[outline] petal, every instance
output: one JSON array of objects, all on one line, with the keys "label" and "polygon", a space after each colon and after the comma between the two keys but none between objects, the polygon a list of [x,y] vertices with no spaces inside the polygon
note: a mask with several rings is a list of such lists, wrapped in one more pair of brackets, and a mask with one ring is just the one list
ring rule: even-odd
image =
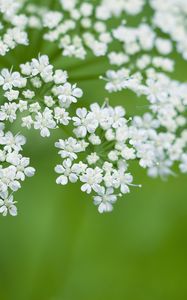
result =
[{"label": "petal", "polygon": [[66,185],[68,182],[68,178],[66,176],[62,175],[58,177],[56,181],[57,184]]},{"label": "petal", "polygon": [[17,207],[14,205],[13,205],[9,208],[9,212],[11,216],[17,216]]},{"label": "petal", "polygon": [[73,173],[72,172],[69,176],[69,178],[70,182],[75,183],[78,179],[77,175]]},{"label": "petal", "polygon": [[65,169],[64,168],[62,165],[57,165],[55,168],[55,172],[59,174],[60,174],[64,173]]},{"label": "petal", "polygon": [[36,170],[32,167],[29,167],[25,169],[25,175],[29,177],[35,176],[34,175]]}]

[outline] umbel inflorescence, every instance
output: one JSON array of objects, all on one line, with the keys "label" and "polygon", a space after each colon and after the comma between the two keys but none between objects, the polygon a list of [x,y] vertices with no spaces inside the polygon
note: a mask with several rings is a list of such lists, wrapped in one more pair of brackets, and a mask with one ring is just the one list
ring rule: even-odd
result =
[{"label": "umbel inflorescence", "polygon": [[[135,182],[130,170],[131,162],[135,161],[147,171],[148,176],[164,178],[174,173],[174,166],[178,165],[180,171],[187,174],[187,130],[186,126],[187,84],[174,79],[175,63],[171,54],[175,50],[187,61],[187,32],[186,28],[187,4],[186,0],[161,1],[157,0],[102,0],[93,2],[82,0],[63,0],[53,1],[48,5],[44,2],[41,6],[30,1],[0,0],[0,60],[2,66],[0,71],[0,211],[4,217],[9,213],[13,216],[18,215],[14,195],[26,178],[35,175],[35,169],[30,166],[30,159],[22,155],[23,147],[27,140],[21,133],[22,128],[38,130],[42,138],[50,137],[52,131],[59,128],[69,134],[66,138],[60,138],[55,144],[59,156],[59,164],[54,168],[57,175],[56,183],[62,185],[79,182],[81,191],[89,194],[100,213],[112,211],[113,205],[119,197],[130,192],[131,186],[140,187],[142,182],[137,177]],[[89,64],[90,58],[104,60],[106,67],[96,78],[102,82],[108,95],[126,90],[132,91],[139,101],[140,95],[146,102],[146,111],[143,115],[135,108],[135,114],[129,115],[124,106],[110,105],[108,100],[103,99],[103,106],[96,102],[82,105],[81,100],[84,91],[69,76],[69,70],[63,70],[63,60],[66,56]],[[22,51],[21,44],[30,54],[29,59],[17,63],[14,51]],[[34,43],[34,38],[38,33],[40,37],[40,43],[47,44],[53,49],[51,56],[38,43]],[[12,133],[11,126],[15,121],[19,123],[20,131],[16,134]],[[151,10],[147,17],[147,9]],[[58,63],[53,63],[58,58]],[[35,35],[31,34],[34,29]]]}]

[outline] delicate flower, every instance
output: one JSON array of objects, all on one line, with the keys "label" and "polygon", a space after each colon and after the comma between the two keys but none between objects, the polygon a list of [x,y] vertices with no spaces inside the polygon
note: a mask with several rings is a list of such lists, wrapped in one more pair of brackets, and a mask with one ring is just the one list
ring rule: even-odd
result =
[{"label": "delicate flower", "polygon": [[43,56],[39,56],[38,59],[32,59],[31,65],[32,71],[32,75],[35,76],[39,74],[44,81],[45,82],[49,82],[53,80],[53,76],[52,78],[53,72],[53,66],[49,64],[49,59],[47,55],[41,55]]},{"label": "delicate flower", "polygon": [[0,86],[3,86],[3,90],[10,90],[14,87],[22,87],[26,84],[26,80],[21,77],[19,72],[11,72],[7,69],[3,69],[1,72],[0,79]]},{"label": "delicate flower", "polygon": [[74,183],[78,180],[78,176],[76,174],[76,169],[73,164],[72,166],[72,161],[69,159],[65,159],[62,165],[58,165],[55,167],[55,171],[59,174],[63,174],[59,176],[56,181],[57,184],[66,185],[68,182],[68,180],[73,183]]},{"label": "delicate flower", "polygon": [[[54,145],[61,149],[59,152],[63,161],[62,165],[57,165],[55,171],[61,175],[57,178],[57,183],[62,184],[67,184],[69,180],[73,183],[79,181],[82,183],[81,190],[89,195],[92,191],[95,194],[94,199],[94,203],[99,205],[99,212],[112,211],[112,203],[114,203],[120,195],[119,192],[125,194],[129,192],[129,186],[133,186],[132,182],[133,178],[131,174],[127,172],[127,160],[136,159],[137,157],[135,148],[132,148],[129,144],[131,136],[129,132],[128,123],[125,117],[125,110],[121,107],[112,108],[107,102],[101,108],[96,102],[90,106],[90,111],[85,108],[77,109],[76,114],[78,115],[72,118],[72,122],[74,127],[73,132],[76,138],[71,137],[65,140],[60,140]],[[114,132],[113,138],[109,140],[107,134],[110,130]],[[123,134],[117,131],[121,129]],[[87,161],[88,165],[83,162]],[[117,190],[116,194],[113,193]]]},{"label": "delicate flower", "polygon": [[63,149],[59,151],[59,155],[60,154],[62,158],[66,158],[75,159],[77,158],[77,154],[75,153],[78,153],[82,151],[82,147],[80,143],[75,139],[71,137],[66,140],[65,141],[61,139],[57,142],[55,144],[56,147],[61,149]]},{"label": "delicate flower", "polygon": [[98,210],[100,213],[107,212],[111,212],[113,209],[113,202],[114,204],[117,200],[117,196],[112,193],[114,192],[113,188],[109,188],[105,189],[104,187],[101,187],[98,193],[98,195],[93,197],[94,201],[94,204],[98,206]]},{"label": "delicate flower", "polygon": [[69,117],[69,113],[63,108],[56,107],[54,110],[54,118],[56,119],[57,123],[65,125],[68,125],[69,124],[69,120],[72,118]]},{"label": "delicate flower", "polygon": [[[187,61],[187,37],[186,28],[187,4],[186,0],[171,0],[151,0],[147,2],[143,0],[101,0],[95,5],[89,1],[61,0],[54,11],[47,7],[16,0],[0,0],[0,54],[4,68],[0,70],[0,87],[1,93],[0,120],[0,212],[4,215],[16,215],[17,211],[12,193],[20,189],[22,181],[35,174],[35,169],[30,166],[30,159],[21,155],[26,139],[20,134],[5,131],[5,127],[16,121],[16,126],[39,130],[42,137],[49,137],[53,129],[63,130],[66,125],[73,134],[55,143],[62,161],[54,169],[59,175],[56,182],[63,185],[80,181],[82,192],[91,193],[100,213],[111,211],[120,194],[128,194],[133,183],[133,176],[129,170],[132,160],[136,160],[139,166],[146,169],[148,176],[165,178],[170,175],[175,175],[174,170],[177,165],[182,173],[187,173],[187,132],[186,127],[187,83],[175,80],[170,75],[175,69],[176,62],[171,54],[175,50]],[[18,65],[19,58],[14,64],[12,59],[17,56],[17,51],[11,58],[5,55],[18,45],[28,46],[29,57],[34,44],[29,31],[34,29],[40,33],[41,43],[45,40],[52,45],[48,47],[55,65],[60,65],[60,55],[83,60],[89,58],[84,64],[66,65],[77,76],[86,63],[91,67],[93,55],[97,64],[103,61],[102,74],[86,74],[77,80],[102,79],[106,81],[105,90],[110,93],[117,92],[121,93],[125,90],[135,93],[136,98],[140,96],[140,103],[135,107],[133,117],[122,106],[111,107],[107,99],[102,107],[97,103],[76,109],[76,114],[68,110],[73,103],[77,103],[84,93],[64,69],[55,69],[46,54],[40,54],[31,60]],[[137,18],[138,22],[133,22],[133,17],[142,12],[145,4],[152,10],[152,18]],[[5,67],[10,59],[13,66],[10,70]],[[138,105],[146,112],[138,111]],[[133,101],[129,108],[133,111]],[[45,47],[41,46],[41,51],[45,51]],[[129,25],[129,14],[132,20]],[[97,89],[96,81],[93,89]],[[123,19],[124,13],[128,18]],[[90,84],[90,95],[92,89]]]},{"label": "delicate flower", "polygon": [[102,170],[100,168],[96,167],[95,169],[89,168],[87,168],[85,174],[81,175],[80,180],[80,181],[84,183],[81,187],[81,190],[89,194],[93,190],[97,192],[97,191],[100,186],[99,184],[102,182]]},{"label": "delicate flower", "polygon": [[58,96],[59,102],[61,106],[67,108],[69,107],[71,103],[75,103],[77,102],[77,98],[81,98],[83,93],[81,89],[76,87],[76,85],[73,85],[73,86],[69,83],[68,82],[63,85],[64,86],[60,85],[56,90],[57,96]]},{"label": "delicate flower", "polygon": [[34,126],[35,129],[39,129],[42,137],[48,137],[50,136],[50,132],[49,129],[54,129],[56,127],[56,123],[53,118],[52,111],[50,109],[46,108],[45,109],[43,113],[38,112],[36,116],[35,115]]},{"label": "delicate flower", "polygon": [[8,212],[11,216],[17,216],[17,209],[15,205],[16,202],[13,201],[13,195],[8,195],[8,194],[7,190],[6,192],[1,192],[0,195],[0,214],[1,212],[3,216],[7,216]]},{"label": "delicate flower", "polygon": [[90,112],[88,113],[86,109],[87,108],[81,108],[83,109],[78,108],[76,112],[77,116],[72,118],[74,122],[74,126],[78,127],[74,130],[74,131],[77,137],[82,137],[86,136],[87,132],[92,133],[94,133],[98,125],[98,123],[96,119],[94,118],[94,114]]}]

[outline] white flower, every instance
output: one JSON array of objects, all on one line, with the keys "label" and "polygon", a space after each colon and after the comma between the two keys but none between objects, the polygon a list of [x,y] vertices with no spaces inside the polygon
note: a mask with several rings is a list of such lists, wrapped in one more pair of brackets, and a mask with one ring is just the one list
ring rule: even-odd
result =
[{"label": "white flower", "polygon": [[10,103],[6,103],[0,107],[0,121],[4,121],[7,120],[11,122],[11,123],[16,120],[16,114],[18,107],[18,105],[14,102]]},{"label": "white flower", "polygon": [[28,117],[23,117],[22,120],[22,125],[21,123],[22,127],[28,127],[26,128],[31,129],[31,127],[34,122],[31,116],[26,116]]},{"label": "white flower", "polygon": [[17,100],[19,95],[19,91],[14,90],[10,90],[10,91],[5,92],[4,96],[10,101]]},{"label": "white flower", "polygon": [[150,113],[146,113],[142,116],[144,117],[136,116],[133,118],[133,123],[136,127],[140,128],[144,128],[148,129],[153,128],[158,128],[159,126],[160,125],[158,120],[153,118],[152,114]]},{"label": "white flower", "polygon": [[122,68],[122,69],[115,72],[116,71],[111,70],[107,71],[106,76],[106,81],[108,81],[108,83],[106,85],[106,90],[110,91],[108,92],[113,92],[120,91],[125,88],[126,88],[128,84],[128,80],[130,79],[130,73],[128,69],[126,69]]},{"label": "white flower", "polygon": [[3,90],[10,90],[14,87],[21,87],[25,86],[26,82],[26,80],[21,77],[19,72],[11,72],[7,69],[2,69],[0,77],[0,86],[3,86]]},{"label": "white flower", "polygon": [[52,29],[58,25],[62,18],[62,14],[59,12],[47,12],[49,13],[45,13],[43,17],[43,21],[44,27],[48,27],[48,28]]},{"label": "white flower", "polygon": [[82,147],[80,143],[75,139],[71,137],[66,140],[65,141],[61,139],[57,142],[55,144],[56,147],[61,149],[63,149],[59,151],[59,155],[60,154],[62,158],[68,158],[72,159],[72,160],[77,158],[77,154],[75,153],[78,153],[82,151]]},{"label": "white flower", "polygon": [[16,166],[17,169],[16,178],[18,180],[24,181],[25,180],[25,176],[30,177],[32,177],[35,173],[35,169],[29,166],[30,162],[30,159],[25,157],[23,157],[19,154],[14,153],[10,153],[7,157],[7,162],[11,163]]},{"label": "white flower", "polygon": [[[16,0],[0,0],[0,13],[1,17],[0,28],[1,33],[0,44],[0,56],[2,56],[2,66],[8,62],[12,62],[6,54],[20,44],[33,46],[32,37],[28,37],[26,31],[34,28],[42,32],[41,38],[53,44],[57,49],[50,53],[56,65],[60,64],[59,54],[84,60],[89,55],[88,66],[92,64],[92,56],[105,56],[106,60],[103,66],[107,71],[105,76],[99,76],[107,82],[105,88],[109,93],[128,89],[141,99],[139,105],[148,112],[131,117],[126,117],[126,111],[122,106],[111,107],[107,99],[101,108],[98,103],[93,103],[88,110],[84,107],[76,110],[76,115],[70,117],[68,109],[72,103],[76,103],[83,94],[82,90],[75,84],[68,81],[68,75],[66,71],[60,69],[54,70],[47,55],[41,55],[19,66],[17,61],[15,68],[19,67],[20,71],[14,71],[13,67],[9,70],[5,68],[0,70],[1,103],[0,108],[0,124],[0,191],[7,195],[0,198],[0,207],[1,213],[6,214],[13,209],[16,215],[13,199],[10,195],[11,191],[17,191],[25,177],[34,175],[35,169],[29,166],[29,158],[23,157],[21,151],[26,139],[20,135],[15,136],[10,132],[4,133],[5,127],[16,121],[16,129],[21,119],[21,125],[29,129],[34,128],[40,131],[42,137],[50,137],[50,130],[58,128],[63,130],[63,125],[72,129],[72,137],[61,139],[55,144],[63,161],[54,170],[61,175],[57,179],[57,183],[64,185],[71,182],[81,181],[81,191],[89,193],[94,192],[94,201],[100,212],[111,211],[113,203],[120,196],[119,192],[127,194],[134,178],[128,170],[131,160],[136,160],[140,167],[146,168],[148,176],[154,177],[158,176],[165,177],[174,174],[173,170],[176,164],[183,173],[187,173],[187,132],[186,128],[187,84],[170,78],[170,73],[175,70],[175,60],[168,56],[174,50],[178,52],[187,60],[187,36],[185,19],[187,15],[187,0],[150,0],[147,4],[152,11],[152,19],[139,18],[140,24],[128,25],[128,15],[137,15],[142,11],[146,0],[102,0],[95,6],[89,1],[83,3],[77,0],[60,0],[61,10],[53,10]],[[74,74],[79,74],[80,70],[87,62],[82,65],[77,64],[70,66]],[[79,80],[90,79],[91,73],[87,78],[83,77]],[[113,68],[105,66],[108,62]],[[93,67],[95,62],[100,61],[98,57],[93,63]],[[138,110],[136,106],[134,112],[138,114]],[[122,17],[127,14],[126,20]],[[90,85],[90,95],[92,90]]]},{"label": "white flower", "polygon": [[7,216],[8,212],[11,216],[17,216],[17,209],[15,205],[16,202],[13,201],[13,197],[12,195],[8,195],[8,194],[7,190],[6,192],[0,192],[0,214],[1,212],[3,216]]},{"label": "white flower", "polygon": [[96,152],[95,152],[91,153],[91,154],[87,156],[87,160],[89,164],[90,165],[95,164],[99,159],[99,157]]},{"label": "white flower", "polygon": [[172,163],[172,161],[168,159],[163,159],[163,157],[157,158],[158,161],[157,164],[154,165],[148,169],[148,175],[151,177],[155,178],[159,176],[163,179],[165,179],[170,175],[175,175],[174,172],[171,171]]},{"label": "white flower", "polygon": [[[136,152],[134,147],[130,145],[132,135],[128,126],[128,122],[125,118],[125,110],[121,107],[112,108],[107,102],[101,107],[95,103],[90,106],[91,111],[85,108],[77,109],[77,116],[72,118],[72,122],[74,127],[73,131],[76,137],[64,140],[60,140],[54,145],[61,149],[59,153],[63,159],[68,158],[72,161],[68,163],[68,172],[64,166],[65,165],[58,165],[55,170],[62,175],[57,178],[58,183],[66,184],[69,180],[69,174],[76,174],[76,181],[80,181],[82,183],[81,190],[89,194],[93,192],[97,194],[95,198],[98,202],[100,212],[108,211],[112,211],[112,201],[117,200],[117,197],[120,196],[119,191],[124,194],[129,192],[129,186],[133,185],[132,182],[133,178],[131,174],[127,172],[127,160],[132,160],[137,158]],[[111,130],[113,133],[113,139],[107,139],[107,133]],[[113,194],[114,190],[118,190],[116,195]],[[94,169],[89,166],[94,164]],[[87,161],[88,165],[83,162]]]},{"label": "white flower", "polygon": [[68,182],[68,180],[73,183],[75,183],[78,179],[78,177],[76,173],[76,169],[73,164],[72,166],[72,161],[69,159],[65,159],[67,160],[64,160],[62,165],[58,165],[55,167],[55,171],[59,174],[63,174],[59,176],[56,181],[57,184],[66,185]]},{"label": "white flower", "polygon": [[15,192],[20,189],[21,185],[20,181],[24,181],[26,176],[30,177],[34,175],[35,169],[29,166],[30,159],[22,156],[21,154],[22,148],[26,141],[25,137],[19,134],[14,136],[11,131],[4,133],[4,127],[0,122],[0,162],[1,160],[0,169],[0,212],[5,216],[8,212],[12,215],[17,215],[17,211],[13,199],[12,195],[9,196],[9,191]]},{"label": "white flower", "polygon": [[126,160],[132,160],[136,158],[135,149],[133,148],[131,148],[127,146],[122,143],[118,143],[117,145],[116,143],[116,148],[119,152],[120,150],[120,155]]},{"label": "white flower", "polygon": [[109,188],[105,189],[104,187],[101,187],[98,192],[98,195],[97,195],[93,197],[94,201],[94,204],[98,206],[98,209],[99,213],[107,212],[111,212],[113,209],[113,202],[114,204],[117,200],[117,196],[113,194],[114,192],[113,188]]},{"label": "white flower", "polygon": [[31,112],[38,113],[41,109],[41,107],[39,103],[37,102],[30,104],[29,109],[30,112],[33,113]]},{"label": "white flower", "polygon": [[0,39],[0,54],[1,56],[5,56],[5,55],[8,51],[9,50],[7,44],[6,44],[2,41]]},{"label": "white flower", "polygon": [[65,125],[68,125],[69,123],[69,119],[70,121],[71,117],[69,117],[69,113],[63,108],[55,107],[54,112],[54,118],[56,119],[57,123]]},{"label": "white flower", "polygon": [[92,50],[96,57],[97,56],[104,56],[106,54],[107,50],[107,45],[104,43],[98,41],[94,41],[94,44],[93,42],[91,49],[92,47]]},{"label": "white flower", "polygon": [[23,135],[17,134],[15,137],[10,131],[6,133],[5,134],[4,136],[0,138],[0,144],[3,145],[4,145],[4,149],[8,152],[11,152],[13,150],[18,151],[22,150],[22,146],[26,143],[26,139]]},{"label": "white flower", "polygon": [[54,106],[55,105],[55,101],[53,100],[52,96],[44,96],[44,101],[47,107],[49,107],[49,108]]},{"label": "white flower", "polygon": [[128,62],[129,61],[129,57],[125,54],[122,52],[118,53],[114,52],[110,52],[112,53],[109,53],[108,57],[110,61],[110,64],[120,66],[123,64]]},{"label": "white flower", "polygon": [[123,169],[119,169],[118,173],[119,177],[118,176],[120,187],[120,191],[124,194],[129,192],[130,191],[129,189],[129,185],[132,185],[133,178],[131,174],[129,173],[124,173],[124,170]]},{"label": "white flower", "polygon": [[36,116],[35,115],[34,127],[35,129],[39,129],[42,137],[48,137],[50,136],[50,132],[49,129],[54,129],[56,127],[56,123],[53,118],[51,109],[45,108],[44,112],[42,113],[38,112]]},{"label": "white flower", "polygon": [[15,192],[16,191],[21,187],[21,185],[17,179],[16,181],[16,172],[17,170],[15,166],[11,165],[6,168],[2,169],[0,167],[0,190],[4,192],[6,192],[8,189],[9,188],[13,191]]},{"label": "white flower", "polygon": [[67,81],[68,75],[66,71],[58,70],[56,70],[54,76],[54,80],[55,84],[63,84]]},{"label": "white flower", "polygon": [[35,95],[34,91],[28,90],[24,91],[23,92],[24,97],[28,99],[32,99]]},{"label": "white flower", "polygon": [[181,158],[181,162],[179,167],[180,167],[181,172],[186,173],[187,173],[187,154],[185,153],[184,153]]},{"label": "white flower", "polygon": [[91,134],[89,138],[89,141],[94,145],[100,145],[101,144],[101,140],[100,137],[94,134]]},{"label": "white flower", "polygon": [[21,73],[24,75],[29,75],[27,76],[31,75],[32,71],[32,68],[30,63],[28,62],[24,64],[22,64],[20,65]]},{"label": "white flower", "polygon": [[60,105],[63,107],[67,108],[69,107],[71,103],[75,103],[77,102],[77,98],[81,98],[83,94],[81,89],[76,87],[76,85],[73,85],[73,86],[69,83],[68,82],[63,85],[60,86],[56,89]]},{"label": "white flower", "polygon": [[81,187],[81,189],[82,191],[87,193],[90,194],[92,190],[97,191],[100,186],[100,182],[101,183],[103,178],[102,174],[102,170],[100,168],[96,167],[95,169],[89,168],[87,168],[85,174],[84,174],[80,177],[80,181],[84,183]]},{"label": "white flower", "polygon": [[94,118],[94,114],[90,112],[88,113],[86,109],[86,108],[80,108],[76,110],[76,113],[77,117],[73,117],[74,125],[75,126],[77,127],[74,131],[77,137],[85,137],[87,133],[87,132],[92,133],[94,133],[98,125],[98,123],[96,119]]},{"label": "white flower", "polygon": [[125,117],[124,119],[125,113],[125,111],[123,107],[119,106],[115,107],[114,109],[110,109],[110,113],[112,117],[113,120],[112,125],[113,128],[123,127],[126,122]]},{"label": "white flower", "polygon": [[32,70],[32,74],[33,76],[40,75],[44,82],[49,82],[53,80],[53,66],[49,64],[49,59],[47,55],[41,55],[43,56],[39,56],[38,59],[32,59],[31,66]]},{"label": "white flower", "polygon": [[109,152],[108,156],[109,160],[113,161],[117,161],[118,160],[119,152],[115,150],[113,150]]}]

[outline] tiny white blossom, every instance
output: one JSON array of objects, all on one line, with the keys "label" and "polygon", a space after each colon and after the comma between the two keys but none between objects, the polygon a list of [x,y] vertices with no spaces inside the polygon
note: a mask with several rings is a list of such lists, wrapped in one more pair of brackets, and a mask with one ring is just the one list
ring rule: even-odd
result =
[{"label": "tiny white blossom", "polygon": [[17,216],[17,209],[15,205],[16,202],[14,202],[13,197],[13,195],[8,195],[8,194],[7,190],[6,192],[1,192],[0,195],[0,214],[1,212],[3,216],[7,216],[8,212],[11,216]]}]

